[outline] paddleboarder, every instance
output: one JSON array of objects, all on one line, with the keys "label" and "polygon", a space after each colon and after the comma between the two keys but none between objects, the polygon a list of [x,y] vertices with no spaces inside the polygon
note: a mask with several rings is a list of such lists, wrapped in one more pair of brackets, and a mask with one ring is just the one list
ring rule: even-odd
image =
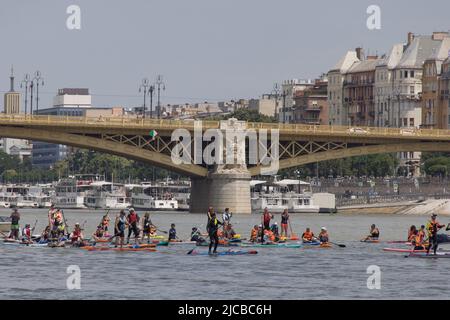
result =
[{"label": "paddleboarder", "polygon": [[219,243],[219,239],[218,234],[219,225],[223,225],[223,223],[218,220],[214,211],[210,212],[207,212],[210,218],[208,222],[207,229],[208,234],[210,238],[209,251],[207,252],[211,253],[211,250],[214,244],[214,248],[213,253],[217,253],[217,247]]},{"label": "paddleboarder", "polygon": [[118,245],[119,239],[120,237],[120,247],[122,248],[124,243],[125,231],[125,230],[127,223],[126,215],[124,210],[121,210],[119,214],[116,216],[115,223],[115,233],[113,237],[114,237],[116,238],[115,245],[116,248]]},{"label": "paddleboarder", "polygon": [[431,219],[427,224],[427,229],[428,235],[429,245],[427,249],[427,253],[428,255],[432,246],[433,250],[435,256],[437,251],[438,246],[437,235],[438,231],[442,228],[446,226],[445,225],[441,225],[437,220],[437,214],[436,213],[432,214]]},{"label": "paddleboarder", "polygon": [[288,209],[284,209],[284,210],[281,216],[281,237],[283,237],[283,236],[287,238],[288,236],[288,232],[289,218]]},{"label": "paddleboarder", "polygon": [[325,244],[329,243],[329,235],[326,227],[322,227],[321,230],[320,235],[319,233],[318,240],[322,243],[320,244]]},{"label": "paddleboarder", "polygon": [[263,228],[261,236],[261,243],[264,243],[264,231],[268,230],[269,232],[270,230],[270,222],[274,217],[268,210],[268,209],[266,206],[262,215],[261,220]]},{"label": "paddleboarder", "polygon": [[132,232],[134,235],[135,240],[136,244],[138,242],[139,234],[139,230],[138,226],[139,220],[140,219],[138,215],[135,211],[134,208],[129,208],[129,213],[127,217],[127,223],[129,231],[128,230],[127,243],[128,245],[129,241]]},{"label": "paddleboarder", "polygon": [[379,236],[380,236],[380,232],[378,228],[377,228],[375,224],[372,224],[370,228],[369,235],[362,241],[377,240],[378,240]]},{"label": "paddleboarder", "polygon": [[9,238],[17,240],[19,239],[19,232],[20,228],[19,224],[20,218],[20,214],[16,208],[15,208],[11,214],[10,216],[11,220],[11,223],[10,234]]}]

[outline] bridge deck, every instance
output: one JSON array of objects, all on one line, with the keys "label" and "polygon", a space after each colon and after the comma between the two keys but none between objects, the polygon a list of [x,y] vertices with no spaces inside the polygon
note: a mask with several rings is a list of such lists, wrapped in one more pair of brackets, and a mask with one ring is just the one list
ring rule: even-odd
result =
[{"label": "bridge deck", "polygon": [[[183,128],[194,132],[194,120],[168,120],[121,117],[85,117],[34,115],[26,115],[22,114],[10,115],[1,114],[0,119],[0,125],[5,126],[42,128],[43,129],[54,129],[65,132],[89,133],[98,130],[99,132],[120,130],[121,132],[130,131],[147,132],[153,128],[165,136],[175,129]],[[313,137],[325,137],[338,140],[342,138],[346,140],[356,139],[360,141],[367,140],[368,142],[373,139],[413,141],[450,141],[450,130],[432,129],[399,128],[360,127],[338,126],[325,126],[296,124],[262,123],[247,122],[247,128],[257,130],[263,129],[270,130],[279,130],[281,140],[291,139],[298,136]],[[220,121],[201,121],[202,130],[220,129]]]}]

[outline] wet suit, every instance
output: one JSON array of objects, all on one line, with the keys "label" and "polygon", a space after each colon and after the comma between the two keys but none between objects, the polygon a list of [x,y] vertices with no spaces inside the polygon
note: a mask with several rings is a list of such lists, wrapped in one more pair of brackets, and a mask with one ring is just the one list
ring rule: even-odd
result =
[{"label": "wet suit", "polygon": [[208,222],[207,229],[210,239],[209,249],[209,253],[210,253],[213,245],[214,243],[214,249],[213,253],[217,253],[217,247],[219,243],[219,239],[218,234],[219,225],[223,225],[222,221],[221,223],[215,216],[210,218]]},{"label": "wet suit", "polygon": [[428,255],[431,248],[432,247],[433,247],[433,251],[436,256],[436,254],[438,246],[438,240],[437,233],[439,229],[443,227],[443,225],[441,225],[436,221],[434,222],[430,221],[427,226],[428,231],[429,235],[429,245],[427,249],[427,253]]}]

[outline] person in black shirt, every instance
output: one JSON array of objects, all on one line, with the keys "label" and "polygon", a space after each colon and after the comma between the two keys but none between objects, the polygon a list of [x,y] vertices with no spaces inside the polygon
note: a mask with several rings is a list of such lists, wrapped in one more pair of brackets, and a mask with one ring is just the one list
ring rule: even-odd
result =
[{"label": "person in black shirt", "polygon": [[210,239],[209,249],[209,253],[211,253],[212,246],[214,245],[214,249],[213,253],[217,253],[217,247],[219,243],[218,233],[219,225],[223,225],[223,223],[218,220],[214,211],[208,213],[210,218],[208,222],[207,229]]}]

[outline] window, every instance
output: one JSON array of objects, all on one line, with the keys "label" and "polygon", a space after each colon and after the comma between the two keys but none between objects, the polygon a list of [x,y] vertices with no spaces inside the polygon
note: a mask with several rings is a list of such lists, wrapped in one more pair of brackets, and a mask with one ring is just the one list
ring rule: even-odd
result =
[{"label": "window", "polygon": [[414,86],[410,86],[410,94],[415,94],[415,87]]},{"label": "window", "polygon": [[415,77],[415,71],[411,70],[413,71],[410,71],[410,77],[413,78]]},{"label": "window", "polygon": [[408,78],[408,71],[404,71],[404,78]]},{"label": "window", "polygon": [[414,127],[414,118],[410,118],[410,126],[413,127]]}]

